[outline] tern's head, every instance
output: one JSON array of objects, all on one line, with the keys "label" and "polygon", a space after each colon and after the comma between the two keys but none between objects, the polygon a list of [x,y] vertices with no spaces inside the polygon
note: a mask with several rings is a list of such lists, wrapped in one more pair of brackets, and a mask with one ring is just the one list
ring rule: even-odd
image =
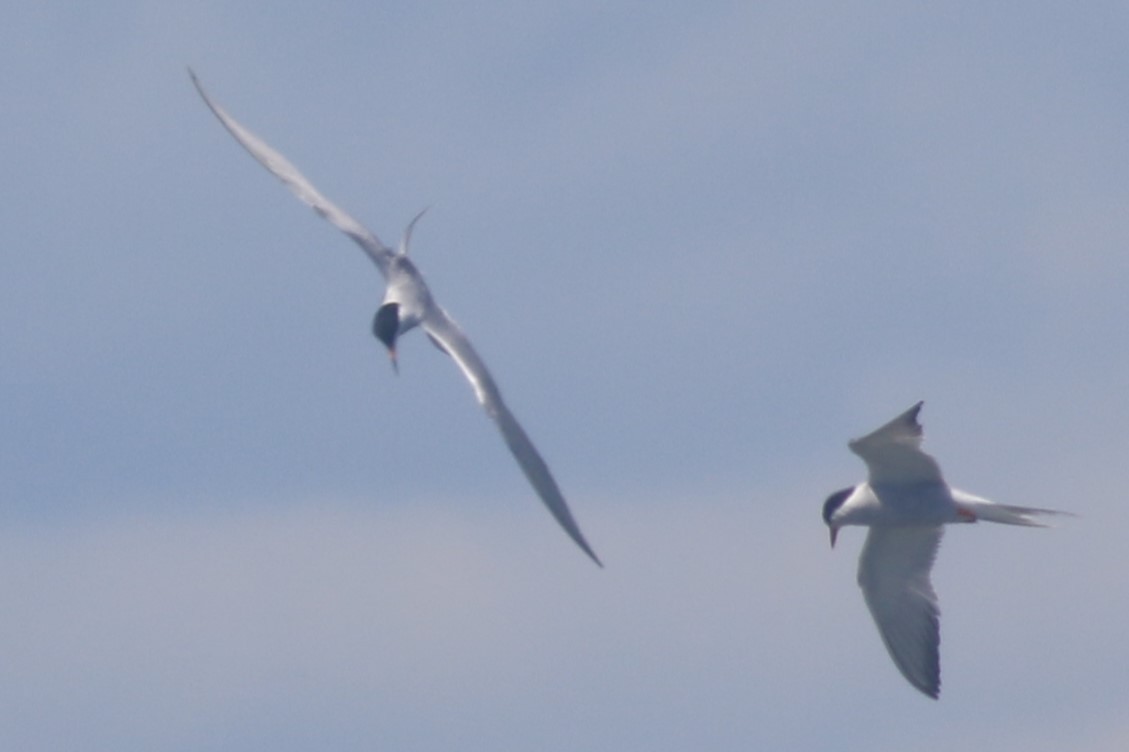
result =
[{"label": "tern's head", "polygon": [[831,546],[834,547],[838,531],[841,525],[836,514],[848,497],[856,490],[852,487],[850,488],[842,489],[834,493],[827,498],[824,503],[822,513],[823,520],[830,530],[830,538]]},{"label": "tern's head", "polygon": [[400,327],[399,303],[391,302],[383,304],[378,310],[373,321],[373,334],[386,346],[394,369],[398,372],[395,346]]}]

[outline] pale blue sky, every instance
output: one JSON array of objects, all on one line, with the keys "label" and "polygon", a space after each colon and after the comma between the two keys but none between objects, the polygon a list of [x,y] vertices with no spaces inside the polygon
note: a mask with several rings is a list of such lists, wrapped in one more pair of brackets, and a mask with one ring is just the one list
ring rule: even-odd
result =
[{"label": "pale blue sky", "polygon": [[[1129,9],[1118,3],[953,4],[932,10],[898,3],[700,3],[663,11],[647,3],[473,3],[168,4],[111,0],[94,8],[47,1],[7,9],[0,35],[1,124],[0,345],[0,748],[38,750],[828,750],[1109,750],[1129,745],[1125,486],[1129,480],[1129,69],[1123,64]],[[934,575],[942,606],[942,700],[933,703],[912,690],[889,662],[853,579],[862,532],[846,530],[832,553],[818,512],[825,495],[864,476],[845,444],[921,399],[927,444],[955,485],[1003,502],[1069,509],[1082,515],[1052,531],[965,526],[948,534]],[[540,506],[455,367],[416,333],[402,343],[399,379],[368,329],[384,287],[375,269],[347,239],[292,198],[228,137],[191,89],[187,64],[230,112],[290,157],[322,191],[391,242],[420,207],[433,206],[414,236],[413,254],[440,299],[474,339],[513,408],[545,455],[606,570],[594,568]]]}]

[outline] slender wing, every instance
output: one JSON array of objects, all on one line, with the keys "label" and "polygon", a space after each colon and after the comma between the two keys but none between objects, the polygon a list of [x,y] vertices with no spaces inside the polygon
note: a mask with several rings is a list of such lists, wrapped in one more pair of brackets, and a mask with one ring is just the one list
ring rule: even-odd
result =
[{"label": "slender wing", "polygon": [[908,410],[876,430],[862,437],[850,441],[848,445],[851,450],[865,461],[869,472],[869,483],[876,484],[943,482],[941,471],[934,458],[920,449],[924,431],[916,418],[924,402],[919,402]]},{"label": "slender wing", "polygon": [[943,527],[875,527],[870,528],[859,562],[858,580],[867,604],[890,656],[901,673],[917,689],[936,699],[940,692],[939,637],[939,605],[930,581],[930,573],[943,532]]},{"label": "slender wing", "polygon": [[601,566],[601,562],[585,539],[573,517],[547,465],[523,429],[503,401],[499,391],[487,368],[457,324],[439,306],[433,306],[422,323],[423,328],[436,344],[453,358],[471,384],[481,405],[497,425],[510,450],[529,481],[553,516],[572,539],[591,559]]},{"label": "slender wing", "polygon": [[211,100],[194,73],[190,68],[189,73],[197,90],[207,105],[230,133],[256,160],[285,184],[293,194],[358,243],[377,265],[385,278],[393,251],[383,244],[376,236],[357,221],[323,196],[301,173],[290,161],[236,121],[224,110]]}]

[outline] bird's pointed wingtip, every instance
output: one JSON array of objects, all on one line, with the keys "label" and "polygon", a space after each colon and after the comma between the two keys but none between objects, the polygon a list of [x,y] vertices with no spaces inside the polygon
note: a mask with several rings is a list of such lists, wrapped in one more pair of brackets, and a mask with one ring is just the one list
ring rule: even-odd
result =
[{"label": "bird's pointed wingtip", "polygon": [[208,94],[204,88],[202,83],[191,66],[186,66],[186,68],[192,84],[207,106],[215,112],[216,108]]},{"label": "bird's pointed wingtip", "polygon": [[941,684],[939,675],[929,676],[920,676],[914,675],[902,669],[902,665],[898,664],[899,669],[911,686],[922,694],[934,700],[939,700],[941,688]]},{"label": "bird's pointed wingtip", "polygon": [[565,506],[563,514],[559,514],[551,505],[550,508],[557,520],[568,536],[596,565],[602,569],[604,568],[604,564],[589,544]]},{"label": "bird's pointed wingtip", "polygon": [[587,552],[591,558],[599,568],[603,569],[606,567],[595,553],[589,550]]},{"label": "bird's pointed wingtip", "polygon": [[918,416],[924,405],[924,400],[919,400],[910,408],[906,411],[906,415],[914,422],[918,422]]},{"label": "bird's pointed wingtip", "polygon": [[601,569],[605,568],[604,564],[577,529],[575,536],[569,530],[570,536],[582,551]]}]

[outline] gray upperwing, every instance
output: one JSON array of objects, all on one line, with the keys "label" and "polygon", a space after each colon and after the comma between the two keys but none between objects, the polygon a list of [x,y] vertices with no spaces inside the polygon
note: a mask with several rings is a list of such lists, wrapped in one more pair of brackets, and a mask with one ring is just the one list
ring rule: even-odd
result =
[{"label": "gray upperwing", "polygon": [[505,404],[489,371],[460,328],[440,307],[435,306],[422,323],[424,329],[436,344],[453,358],[474,389],[478,400],[490,417],[494,420],[513,455],[527,478],[553,516],[574,542],[596,563],[602,567],[602,563],[585,539],[547,465],[524,430]]},{"label": "gray upperwing", "polygon": [[190,76],[202,99],[232,136],[262,165],[285,184],[295,196],[355,241],[377,265],[383,275],[387,278],[388,268],[393,251],[383,244],[378,237],[322,195],[291,162],[238,122],[210,98],[193,72],[189,69]]},{"label": "gray upperwing", "polygon": [[867,464],[870,484],[943,482],[941,471],[935,459],[920,448],[923,440],[923,429],[916,418],[923,404],[919,402],[913,407],[869,434],[848,442],[849,448]]}]

